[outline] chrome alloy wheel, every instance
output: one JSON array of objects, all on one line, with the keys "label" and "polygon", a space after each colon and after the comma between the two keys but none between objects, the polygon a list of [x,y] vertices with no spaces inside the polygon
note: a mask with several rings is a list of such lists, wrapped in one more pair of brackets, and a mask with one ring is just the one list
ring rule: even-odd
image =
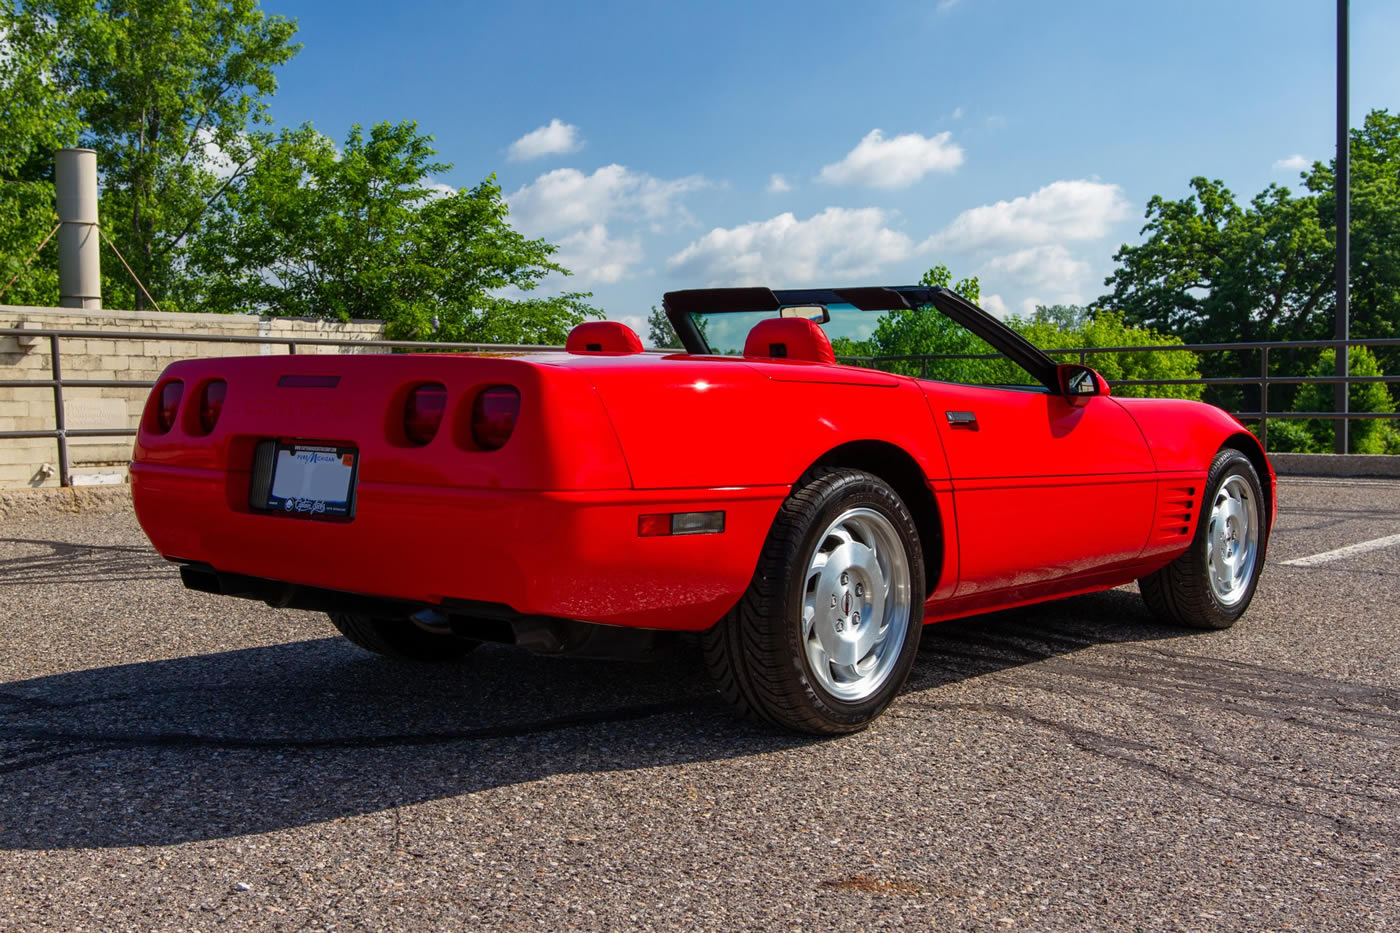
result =
[{"label": "chrome alloy wheel", "polygon": [[1261,521],[1259,504],[1246,478],[1238,473],[1227,477],[1218,490],[1211,508],[1206,540],[1208,574],[1214,595],[1223,607],[1228,608],[1238,603],[1248,591],[1258,558],[1259,526]]},{"label": "chrome alloy wheel", "polygon": [[882,512],[858,506],[841,513],[819,536],[804,579],[801,635],[806,657],[815,680],[828,694],[845,701],[857,702],[869,698],[881,688],[897,664],[911,620],[911,582],[906,550],[895,526]]}]

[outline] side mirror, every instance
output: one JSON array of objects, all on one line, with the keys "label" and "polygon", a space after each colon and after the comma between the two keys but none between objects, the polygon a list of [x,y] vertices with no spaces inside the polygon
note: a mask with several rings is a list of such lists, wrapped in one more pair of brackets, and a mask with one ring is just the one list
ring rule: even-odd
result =
[{"label": "side mirror", "polygon": [[1109,386],[1102,376],[1089,367],[1078,364],[1060,364],[1057,368],[1057,375],[1060,393],[1071,401],[1082,398],[1110,395]]}]

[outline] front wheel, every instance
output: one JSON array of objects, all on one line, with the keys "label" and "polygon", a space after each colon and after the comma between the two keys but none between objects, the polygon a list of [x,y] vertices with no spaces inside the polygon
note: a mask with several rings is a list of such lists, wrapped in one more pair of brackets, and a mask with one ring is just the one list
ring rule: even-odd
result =
[{"label": "front wheel", "polygon": [[1154,614],[1168,622],[1203,629],[1226,629],[1244,613],[1253,598],[1262,568],[1267,543],[1266,508],[1258,476],[1250,460],[1238,450],[1225,448],[1217,454],[1208,475],[1196,532],[1189,549],[1169,565],[1138,581],[1143,598]]},{"label": "front wheel", "polygon": [[901,688],[915,659],[921,631],[925,582],[923,557],[917,528],[905,504],[890,486],[872,474],[850,469],[820,468],[809,473],[782,505],[766,540],[753,581],[736,607],[704,637],[705,658],[720,691],[739,713],[803,732],[834,734],[860,730],[882,712]]}]

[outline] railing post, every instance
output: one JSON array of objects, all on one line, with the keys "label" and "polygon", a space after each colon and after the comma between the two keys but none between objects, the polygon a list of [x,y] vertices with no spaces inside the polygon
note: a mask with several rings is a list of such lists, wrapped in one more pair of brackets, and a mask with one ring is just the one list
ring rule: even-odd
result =
[{"label": "railing post", "polygon": [[295,341],[293,341],[288,343],[288,351],[289,355],[297,355],[297,345]]},{"label": "railing post", "polygon": [[55,411],[55,422],[60,485],[66,487],[71,486],[62,385],[62,371],[60,359],[60,338],[55,334],[50,336],[51,360],[51,374],[53,381],[53,395]]},{"label": "railing post", "polygon": [[1267,452],[1268,387],[1269,367],[1269,349],[1266,345],[1260,348],[1261,359],[1260,378],[1260,411],[1261,415],[1259,433],[1259,443]]},{"label": "railing post", "polygon": [[1087,354],[1084,350],[1079,353],[1079,362],[1081,366],[1087,366]]}]

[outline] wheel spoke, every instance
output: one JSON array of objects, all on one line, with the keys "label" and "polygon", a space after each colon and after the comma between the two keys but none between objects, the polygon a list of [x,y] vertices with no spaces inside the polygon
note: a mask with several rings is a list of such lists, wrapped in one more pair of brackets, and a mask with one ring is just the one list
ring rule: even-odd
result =
[{"label": "wheel spoke", "polygon": [[823,531],[810,557],[804,583],[801,631],[811,672],[820,687],[840,700],[857,701],[874,694],[888,678],[896,665],[911,619],[909,568],[902,538],[888,517],[873,508],[855,507],[841,514]]}]

